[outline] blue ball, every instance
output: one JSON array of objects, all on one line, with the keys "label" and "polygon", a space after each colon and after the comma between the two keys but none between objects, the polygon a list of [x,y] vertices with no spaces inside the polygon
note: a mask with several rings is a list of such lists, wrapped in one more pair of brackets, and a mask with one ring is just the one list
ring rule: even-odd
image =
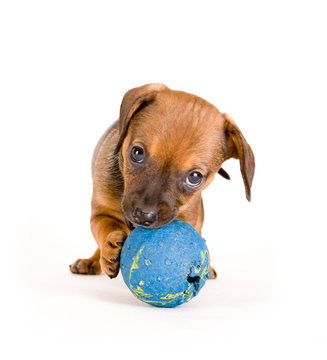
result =
[{"label": "blue ball", "polygon": [[210,260],[209,253],[205,241],[197,231],[189,224],[178,219],[161,228],[155,229],[144,228],[140,226],[133,230],[124,243],[120,258],[121,270],[124,280],[128,287],[139,300],[158,307],[173,307],[187,302],[198,294],[205,282],[210,276],[209,266]]}]

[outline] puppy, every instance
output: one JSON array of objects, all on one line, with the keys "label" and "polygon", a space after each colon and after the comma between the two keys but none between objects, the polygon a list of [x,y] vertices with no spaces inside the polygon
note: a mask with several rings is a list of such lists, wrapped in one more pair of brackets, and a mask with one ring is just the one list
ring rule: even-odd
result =
[{"label": "puppy", "polygon": [[[253,153],[240,130],[228,115],[220,113],[217,108],[201,98],[181,91],[174,91],[162,84],[148,84],[128,91],[122,101],[119,120],[108,129],[99,141],[94,152],[92,164],[93,188],[91,222],[91,229],[98,246],[93,256],[88,259],[79,259],[69,267],[72,272],[78,274],[98,274],[102,271],[111,278],[116,277],[119,271],[120,252],[125,239],[133,228],[140,225],[151,228],[161,227],[176,219],[186,221],[201,233],[204,217],[203,205],[201,193],[212,181],[217,172],[228,179],[228,175],[221,167],[222,163],[231,158],[239,159],[247,200],[251,200],[251,187],[254,174],[255,162]],[[211,278],[215,278],[215,271],[211,268]]]}]

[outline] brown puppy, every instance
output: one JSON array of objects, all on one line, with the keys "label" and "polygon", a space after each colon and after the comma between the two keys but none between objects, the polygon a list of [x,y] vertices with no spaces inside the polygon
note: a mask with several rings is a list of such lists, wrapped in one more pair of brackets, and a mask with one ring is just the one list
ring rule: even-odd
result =
[{"label": "brown puppy", "polygon": [[[222,163],[232,157],[240,160],[240,167],[245,187],[246,197],[250,202],[251,188],[255,165],[253,153],[241,132],[234,122],[228,115],[220,113],[213,105],[198,97],[184,92],[174,91],[161,84],[150,84],[128,91],[122,101],[119,120],[110,127],[100,140],[95,150],[92,163],[93,187],[91,227],[93,235],[98,245],[98,249],[90,259],[79,259],[69,267],[73,273],[84,274],[98,274],[102,271],[112,278],[118,276],[120,252],[125,239],[134,227],[139,225],[155,228],[160,227],[177,218],[189,223],[201,232],[204,216],[201,191],[209,185],[218,171],[224,176],[224,172],[221,168]],[[211,277],[215,277],[214,269]]]}]

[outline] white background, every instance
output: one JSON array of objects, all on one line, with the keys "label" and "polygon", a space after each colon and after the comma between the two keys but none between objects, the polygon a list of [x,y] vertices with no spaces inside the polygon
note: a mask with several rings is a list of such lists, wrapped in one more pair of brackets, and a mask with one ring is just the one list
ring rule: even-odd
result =
[{"label": "white background", "polygon": [[[326,199],[326,63],[326,13],[323,1],[106,1],[2,1],[0,7],[0,71],[1,241],[1,351],[4,359],[66,359],[154,358],[206,357],[224,359],[326,359]],[[91,186],[90,163],[93,149],[102,132],[117,118],[122,97],[127,90],[150,82],[163,82],[171,88],[198,94],[232,116],[253,148],[256,158],[256,167],[251,204],[246,201],[238,162],[232,159],[223,166],[233,178],[230,182],[218,177],[204,193],[206,214],[204,233],[219,280],[208,282],[199,295],[189,303],[174,309],[158,309],[137,301],[123,283],[121,276],[112,281],[103,275],[92,277],[71,275],[67,266],[79,257],[88,257],[96,249],[89,228]]]}]

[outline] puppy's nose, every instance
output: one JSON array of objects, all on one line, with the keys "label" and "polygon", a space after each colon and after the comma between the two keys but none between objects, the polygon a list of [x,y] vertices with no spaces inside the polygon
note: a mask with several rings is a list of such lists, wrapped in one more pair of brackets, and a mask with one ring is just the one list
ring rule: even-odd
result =
[{"label": "puppy's nose", "polygon": [[138,208],[134,210],[133,215],[135,222],[140,225],[148,227],[156,221],[157,214],[156,213],[152,211],[147,212],[142,210]]}]

